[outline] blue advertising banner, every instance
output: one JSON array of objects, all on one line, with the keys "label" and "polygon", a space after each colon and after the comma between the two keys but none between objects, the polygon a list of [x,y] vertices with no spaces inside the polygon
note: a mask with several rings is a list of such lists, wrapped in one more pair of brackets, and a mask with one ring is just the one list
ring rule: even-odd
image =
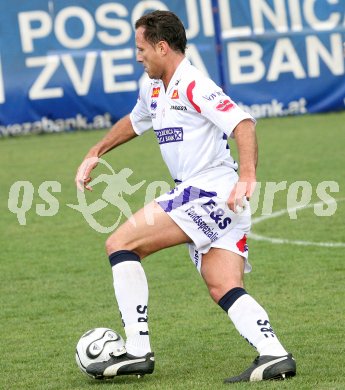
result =
[{"label": "blue advertising banner", "polygon": [[257,117],[278,116],[339,110],[345,108],[345,68],[344,64],[345,20],[345,0],[275,0],[271,1],[259,0],[219,0],[219,17],[220,21],[223,53],[225,86],[235,100],[242,102],[243,107]]},{"label": "blue advertising banner", "polygon": [[150,1],[60,0],[14,0],[0,3],[0,136],[30,133],[53,132],[76,129],[106,128],[130,111],[136,101],[140,82],[145,76],[141,65],[137,63],[133,24],[142,14],[155,9],[169,9],[178,14],[186,26],[188,42],[188,59],[221,85],[230,96],[257,117],[278,116],[345,109],[345,64],[344,57],[345,27],[345,0],[154,0]]}]

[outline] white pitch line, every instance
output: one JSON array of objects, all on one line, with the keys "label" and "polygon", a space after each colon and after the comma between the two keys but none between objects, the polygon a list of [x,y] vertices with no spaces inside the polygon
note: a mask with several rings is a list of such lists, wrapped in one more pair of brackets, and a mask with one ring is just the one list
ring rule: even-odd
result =
[{"label": "white pitch line", "polygon": [[[317,242],[297,240],[283,239],[265,236],[254,233],[250,233],[249,238],[259,241],[266,241],[275,244],[290,244],[304,246],[332,247],[345,247],[345,243],[341,242]],[[306,209],[316,206],[314,205],[325,204],[322,202],[315,202],[317,203],[310,204],[306,206],[279,210],[269,215],[265,215],[252,219],[252,225],[254,225],[269,219],[276,218],[287,213],[293,212],[299,210]],[[335,199],[327,204],[337,203],[345,200],[345,197],[340,199]]]}]

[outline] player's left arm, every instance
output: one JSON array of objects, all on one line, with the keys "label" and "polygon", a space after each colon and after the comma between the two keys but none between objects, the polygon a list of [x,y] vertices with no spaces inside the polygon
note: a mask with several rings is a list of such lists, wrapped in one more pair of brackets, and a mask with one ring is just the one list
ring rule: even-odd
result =
[{"label": "player's left arm", "polygon": [[255,124],[251,119],[245,119],[238,123],[233,132],[238,151],[239,159],[239,179],[232,191],[228,199],[228,205],[231,210],[236,212],[236,206],[244,207],[243,198],[250,199],[254,191],[256,183],[256,169],[258,161],[258,147],[256,135]]}]

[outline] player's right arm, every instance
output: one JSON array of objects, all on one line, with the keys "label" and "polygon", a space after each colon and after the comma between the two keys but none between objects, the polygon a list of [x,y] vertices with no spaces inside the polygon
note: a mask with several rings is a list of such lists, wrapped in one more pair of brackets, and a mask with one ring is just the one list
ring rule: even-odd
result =
[{"label": "player's right arm", "polygon": [[137,134],[134,130],[129,115],[126,115],[112,126],[112,127],[102,140],[92,147],[86,155],[83,161],[79,167],[75,178],[75,182],[78,189],[83,191],[85,187],[88,191],[93,189],[89,186],[91,179],[90,174],[93,169],[97,166],[99,157],[118,146],[128,141],[137,136]]},{"label": "player's right arm", "polygon": [[75,179],[77,188],[82,191],[86,188],[86,189],[91,191],[93,189],[88,185],[92,180],[90,176],[91,172],[97,165],[100,157],[111,150],[143,133],[152,128],[152,122],[150,113],[148,106],[150,103],[150,94],[151,84],[148,79],[148,82],[143,84],[140,89],[140,93],[137,101],[131,113],[125,116],[115,123],[103,139],[91,148],[85,157],[82,163],[79,167]]}]

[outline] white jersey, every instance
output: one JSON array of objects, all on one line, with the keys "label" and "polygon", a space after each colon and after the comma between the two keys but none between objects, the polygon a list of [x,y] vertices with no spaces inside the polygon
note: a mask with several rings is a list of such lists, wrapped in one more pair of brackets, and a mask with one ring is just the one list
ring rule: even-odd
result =
[{"label": "white jersey", "polygon": [[206,77],[185,58],[177,68],[166,90],[161,80],[147,80],[141,88],[137,103],[130,115],[131,120],[134,131],[139,135],[152,128],[158,140],[163,158],[173,179],[178,183],[187,180],[209,168],[226,165],[237,171],[237,164],[231,156],[227,140],[239,122],[248,118],[254,121],[252,117],[237,106],[213,81]]}]

